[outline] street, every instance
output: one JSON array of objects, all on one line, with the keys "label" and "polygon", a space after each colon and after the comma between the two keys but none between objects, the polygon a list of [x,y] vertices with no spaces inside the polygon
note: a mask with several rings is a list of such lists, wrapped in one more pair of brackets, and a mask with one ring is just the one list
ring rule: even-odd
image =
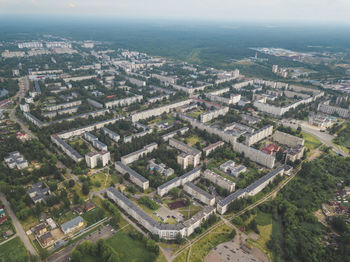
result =
[{"label": "street", "polygon": [[279,122],[285,126],[287,126],[296,129],[297,129],[299,125],[303,131],[310,134],[315,136],[316,137],[324,144],[329,147],[332,147],[334,151],[338,154],[348,157],[349,155],[343,151],[343,150],[332,143],[333,138],[335,137],[325,132],[321,132],[317,127],[312,126],[307,123],[303,121],[297,121],[294,123],[288,120],[281,120],[281,122]]},{"label": "street", "polygon": [[0,199],[12,220],[14,226],[16,230],[17,234],[20,238],[21,240],[24,244],[29,253],[33,255],[38,256],[38,254],[36,250],[33,247],[31,243],[21,225],[15,214],[12,210],[9,203],[3,193],[0,193]]}]

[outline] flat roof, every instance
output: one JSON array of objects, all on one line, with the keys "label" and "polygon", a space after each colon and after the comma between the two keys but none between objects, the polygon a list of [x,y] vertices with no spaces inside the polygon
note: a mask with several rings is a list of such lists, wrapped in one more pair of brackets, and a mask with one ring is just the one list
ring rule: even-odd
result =
[{"label": "flat roof", "polygon": [[143,183],[150,181],[132,169],[122,163],[123,162],[117,161],[116,164],[117,165],[124,169],[129,175],[134,177],[141,181]]},{"label": "flat roof", "polygon": [[253,190],[259,186],[263,183],[270,179],[270,178],[274,176],[278,173],[284,170],[284,166],[280,166],[273,170],[268,173],[251,184],[247,187],[245,189],[246,192],[249,192]]},{"label": "flat roof", "polygon": [[238,189],[238,190],[231,194],[225,198],[217,202],[221,206],[225,206],[229,204],[236,199],[242,195],[246,193],[244,189]]},{"label": "flat roof", "polygon": [[209,199],[213,199],[215,197],[213,196],[201,188],[194,184],[190,182],[188,182],[184,185],[190,186],[189,187],[198,193],[204,196]]}]

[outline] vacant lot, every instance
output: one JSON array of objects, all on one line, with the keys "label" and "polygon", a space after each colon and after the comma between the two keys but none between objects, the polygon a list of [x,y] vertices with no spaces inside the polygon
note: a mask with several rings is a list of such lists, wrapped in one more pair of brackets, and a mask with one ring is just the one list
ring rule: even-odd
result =
[{"label": "vacant lot", "polygon": [[[205,258],[212,249],[221,243],[226,242],[230,240],[230,234],[232,230],[231,228],[226,225],[222,225],[216,229],[212,232],[207,235],[193,245],[190,251],[189,261],[192,262],[200,262],[204,261]],[[182,262],[186,261],[187,255],[189,251],[188,247],[184,252],[177,257],[175,258],[174,262]]]},{"label": "vacant lot", "polygon": [[305,141],[305,147],[311,150],[315,149],[322,145],[322,144],[318,138],[308,133],[301,131],[302,135]]}]

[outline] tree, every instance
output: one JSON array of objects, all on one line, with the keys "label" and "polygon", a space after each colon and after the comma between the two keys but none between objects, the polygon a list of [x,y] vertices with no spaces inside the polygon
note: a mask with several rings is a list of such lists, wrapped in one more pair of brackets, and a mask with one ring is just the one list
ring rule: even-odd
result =
[{"label": "tree", "polygon": [[73,203],[75,204],[79,204],[80,202],[80,198],[78,194],[74,191],[73,196]]},{"label": "tree", "polygon": [[278,150],[276,153],[276,159],[279,161],[281,161],[283,157],[283,151],[282,150]]},{"label": "tree", "polygon": [[82,261],[83,256],[79,249],[77,248],[78,247],[74,248],[71,254],[71,259],[72,257],[71,261],[75,262],[79,262]]},{"label": "tree", "polygon": [[239,137],[238,137],[237,141],[240,143],[244,142],[246,139],[246,137],[242,135]]},{"label": "tree", "polygon": [[236,231],[237,230],[233,229],[230,234],[230,238],[233,239],[234,239],[234,238],[236,235]]},{"label": "tree", "polygon": [[176,237],[176,240],[175,240],[177,244],[181,244],[185,243],[185,239],[182,237],[180,233],[178,233]]},{"label": "tree", "polygon": [[177,199],[179,195],[180,189],[178,188],[174,188],[169,191],[169,196],[170,194],[173,199]]},{"label": "tree", "polygon": [[68,183],[68,185],[70,188],[74,187],[75,183],[76,182],[72,179],[70,179]]},{"label": "tree", "polygon": [[88,195],[90,190],[89,188],[89,184],[88,181],[85,181],[83,184],[82,188],[82,192],[84,195]]}]

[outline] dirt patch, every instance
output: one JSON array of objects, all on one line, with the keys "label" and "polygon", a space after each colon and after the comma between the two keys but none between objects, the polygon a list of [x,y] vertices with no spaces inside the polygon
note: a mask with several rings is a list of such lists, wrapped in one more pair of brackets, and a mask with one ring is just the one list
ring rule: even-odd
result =
[{"label": "dirt patch", "polygon": [[62,239],[64,236],[63,232],[58,228],[51,230],[51,233],[54,239],[57,240]]},{"label": "dirt patch", "polygon": [[257,241],[258,240],[260,236],[254,232],[250,232],[248,235],[248,237],[255,241]]},{"label": "dirt patch", "polygon": [[234,240],[219,245],[212,250],[204,260],[206,262],[236,262],[238,261],[243,262],[247,261],[264,262],[269,262],[268,256],[257,248],[250,245],[246,243],[247,236],[241,234],[237,234]]},{"label": "dirt patch", "polygon": [[168,204],[168,205],[171,210],[180,208],[186,206],[186,205],[184,201],[185,200],[178,200],[176,201]]},{"label": "dirt patch", "polygon": [[221,259],[219,255],[214,252],[210,252],[206,258],[205,258],[204,262],[223,262],[225,261]]}]

